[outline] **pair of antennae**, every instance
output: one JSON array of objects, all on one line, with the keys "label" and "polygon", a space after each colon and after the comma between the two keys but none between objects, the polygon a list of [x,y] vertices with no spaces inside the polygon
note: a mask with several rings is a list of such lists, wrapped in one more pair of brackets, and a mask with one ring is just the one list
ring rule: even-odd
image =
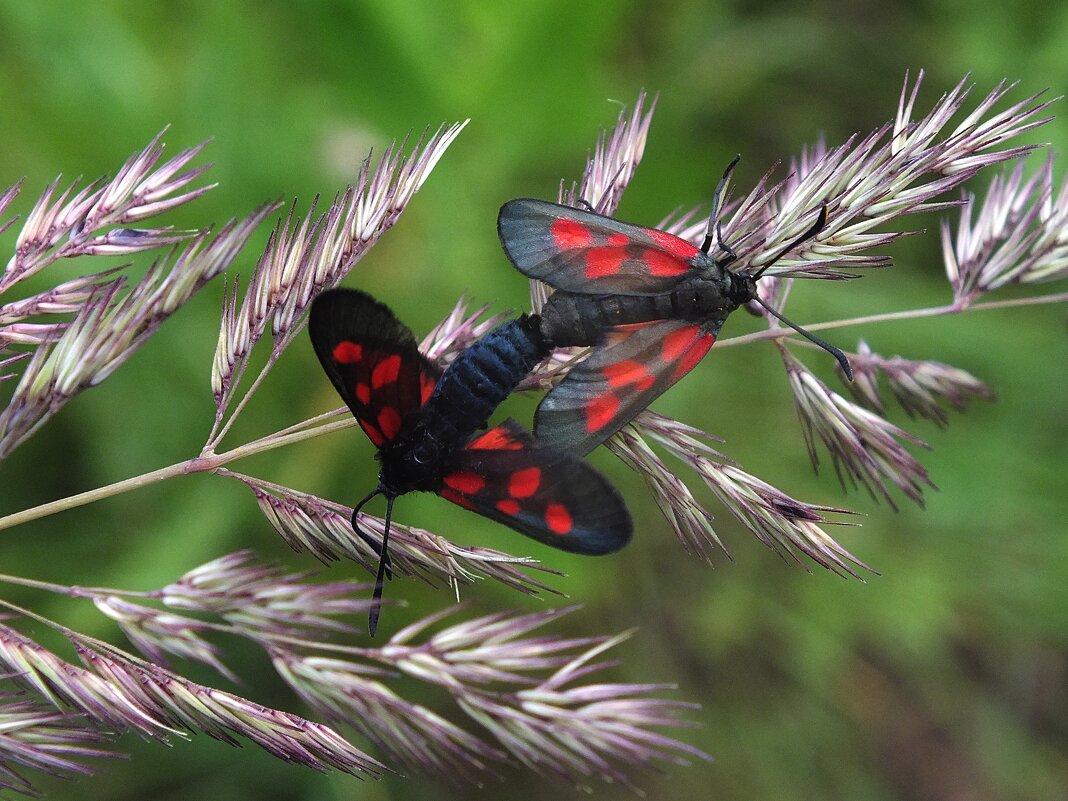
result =
[{"label": "pair of antennae", "polygon": [[388,544],[391,522],[391,515],[395,496],[390,494],[380,485],[354,507],[350,521],[352,529],[366,542],[374,549],[376,545],[369,535],[362,532],[358,523],[358,517],[361,510],[370,500],[379,495],[384,495],[388,501],[384,521],[384,531],[379,550],[379,563],[368,618],[368,630],[371,637],[375,636],[379,619],[381,614],[384,582],[387,578],[392,580],[392,567],[388,552]]},{"label": "pair of antennae", "polygon": [[[728,255],[717,264],[724,267],[737,259],[737,253],[724,241],[719,216],[725,200],[730,176],[740,159],[740,155],[736,155],[728,165],[716,187],[713,197],[711,211],[705,237],[701,247],[702,252],[708,255],[714,243]],[[781,314],[755,294],[752,299],[771,315],[795,330],[804,337],[829,353],[836,359],[848,379],[853,380],[852,369],[845,355],[841,350],[822,339],[814,335]],[[827,211],[825,203],[820,209],[817,219],[811,227],[793,240],[789,242],[762,267],[750,276],[754,281],[759,280],[767,270],[790,251],[816,236],[825,227],[827,220]]]}]

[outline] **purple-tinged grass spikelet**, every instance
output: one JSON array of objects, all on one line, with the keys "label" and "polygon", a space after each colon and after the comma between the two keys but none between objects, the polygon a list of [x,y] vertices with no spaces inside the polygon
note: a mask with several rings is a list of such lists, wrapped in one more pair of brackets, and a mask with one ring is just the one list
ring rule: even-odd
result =
[{"label": "purple-tinged grass spikelet", "polygon": [[[771,186],[762,178],[763,193],[749,195],[723,222],[724,238],[739,255],[731,270],[757,269],[810,226],[822,206],[828,211],[825,228],[768,269],[766,274],[813,278],[848,278],[843,270],[886,265],[888,259],[872,252],[911,232],[871,230],[909,214],[960,205],[958,201],[938,201],[939,197],[973,177],[980,169],[1022,156],[1037,146],[1004,147],[1006,142],[1050,120],[1039,116],[1053,101],[1041,102],[1035,94],[994,115],[990,111],[1012,87],[998,84],[952,132],[943,132],[971,92],[965,79],[939,101],[925,117],[913,122],[912,111],[922,72],[906,102],[909,86],[907,77],[897,119],[862,138],[853,136],[842,145],[828,149],[822,143],[793,163],[787,180]],[[704,230],[694,225],[684,235],[698,237]]]},{"label": "purple-tinged grass spikelet", "polygon": [[712,516],[694,497],[688,486],[672,472],[650,447],[639,432],[642,427],[627,427],[605,443],[610,451],[642,476],[653,495],[655,502],[687,552],[712,565],[713,552],[718,550],[730,556],[715,530]]},{"label": "purple-tinged grass spikelet", "polygon": [[38,348],[23,374],[6,409],[0,411],[0,458],[5,457],[78,393],[103,381],[159,329],[160,325],[210,280],[228,267],[250,235],[273,207],[267,204],[240,221],[232,220],[213,237],[207,232],[202,233],[167,262],[157,262],[129,292],[121,296],[122,279],[111,281],[84,301],[77,314],[55,342]]},{"label": "purple-tinged grass spikelet", "polygon": [[630,182],[642,158],[657,100],[655,95],[646,108],[647,94],[641,91],[630,114],[623,108],[611,133],[599,132],[593,153],[588,158],[581,181],[566,192],[561,188],[558,202],[572,206],[587,205],[598,213],[610,216],[615,213],[623,193]]},{"label": "purple-tinged grass spikelet", "polygon": [[712,516],[694,499],[690,490],[652,451],[645,439],[651,440],[667,450],[701,478],[730,513],[762,542],[781,556],[796,559],[799,551],[819,564],[838,573],[859,577],[853,566],[871,570],[823,531],[822,525],[841,524],[826,518],[825,513],[850,514],[848,510],[798,501],[769,484],[743,471],[707,443],[711,435],[646,410],[631,429],[622,431],[609,445],[610,450],[635,466],[654,490],[658,505],[676,530],[687,549],[707,561],[713,543],[730,556],[712,528]]},{"label": "purple-tinged grass spikelet", "polygon": [[762,542],[785,560],[789,557],[803,565],[797,554],[804,554],[821,566],[841,575],[861,579],[855,568],[875,572],[829,536],[822,526],[843,523],[826,519],[825,513],[850,514],[849,510],[797,501],[773,486],[733,465],[717,463],[704,457],[697,457],[694,468],[730,512]]},{"label": "purple-tinged grass spikelet", "polygon": [[896,356],[887,358],[871,351],[867,343],[861,340],[856,353],[848,356],[854,372],[854,381],[847,384],[856,399],[882,415],[886,410],[878,385],[879,374],[885,375],[890,389],[899,404],[907,414],[926,418],[943,428],[949,423],[945,405],[963,412],[972,400],[979,398],[993,401],[995,394],[990,387],[966,371],[937,361],[915,361]]},{"label": "purple-tinged grass spikelet", "polygon": [[391,761],[450,782],[461,780],[474,784],[482,783],[493,764],[503,762],[506,755],[425,706],[407,701],[383,683],[380,677],[385,672],[380,668],[339,658],[297,654],[281,648],[272,648],[272,658],[276,671],[308,705],[329,720],[351,726],[373,742]]},{"label": "purple-tinged grass spikelet", "polygon": [[928,447],[923,441],[831,390],[785,350],[781,349],[805,440],[814,468],[818,468],[819,462],[815,444],[816,437],[823,442],[830,454],[837,474],[843,485],[859,483],[869,490],[873,498],[884,497],[893,509],[897,507],[887,485],[895,486],[910,499],[922,506],[924,486],[934,487],[925,469],[901,444],[902,440],[921,447]]},{"label": "purple-tinged grass spikelet", "polygon": [[321,583],[307,581],[315,574],[309,571],[288,574],[279,566],[258,562],[250,551],[239,551],[201,565],[160,591],[160,598],[167,607],[216,614],[234,629],[251,637],[267,636],[308,637],[312,638],[331,633],[351,634],[356,629],[334,617],[366,613],[371,603],[364,598],[368,585],[348,581]]},{"label": "purple-tinged grass spikelet", "polygon": [[562,665],[555,673],[534,687],[520,689],[511,695],[469,690],[457,699],[462,709],[496,738],[511,754],[537,773],[587,790],[590,778],[638,789],[630,775],[637,769],[653,770],[663,763],[688,766],[690,757],[710,759],[703,751],[654,730],[659,727],[687,727],[695,725],[681,716],[697,708],[694,704],[663,699],[652,695],[673,685],[589,684],[566,685],[610,667],[615,663],[594,661],[601,653],[628,638],[626,634],[613,638],[605,638]]},{"label": "purple-tinged grass spikelet", "polygon": [[74,708],[95,724],[117,731],[132,730],[165,742],[169,736],[199,731],[229,744],[239,744],[238,735],[250,740],[279,758],[319,770],[335,769],[354,775],[378,776],[385,766],[352,746],[331,729],[292,714],[253,703],[238,696],[202,685],[69,630],[62,630],[74,646],[84,667],[72,665],[9,627],[0,625],[0,664],[11,673],[12,680],[44,698],[62,712]]},{"label": "purple-tinged grass spikelet", "polygon": [[428,332],[419,345],[419,350],[429,359],[445,368],[454,356],[480,338],[492,328],[504,321],[507,315],[501,314],[487,315],[488,305],[484,305],[473,311],[469,311],[470,303],[462,296],[450,312],[433,328]]},{"label": "purple-tinged grass spikelet", "polygon": [[8,626],[0,624],[0,666],[11,675],[12,680],[59,710],[75,709],[95,724],[111,730],[132,731],[160,740],[181,732],[168,724],[166,715],[141,704],[127,694],[123,687],[109,682],[89,670],[71,664]]},{"label": "purple-tinged grass spikelet", "polygon": [[[362,536],[355,535],[350,524],[351,509],[310,495],[237,474],[232,474],[252,489],[263,514],[287,544],[297,551],[309,551],[322,562],[344,559],[354,561],[373,573],[377,565],[379,543],[384,533],[384,520],[362,511],[359,520]],[[395,571],[402,575],[415,575],[431,583],[441,582],[456,589],[481,579],[490,579],[526,594],[556,591],[524,571],[534,570],[554,575],[556,571],[540,566],[535,560],[475,546],[459,546],[438,535],[393,521],[390,537],[390,549]]]},{"label": "purple-tinged grass spikelet", "polygon": [[[59,259],[103,252],[139,252],[173,244],[196,235],[196,231],[175,231],[169,228],[158,228],[132,232],[124,226],[154,217],[193,200],[211,189],[211,184],[180,194],[174,194],[202,175],[209,167],[196,168],[181,174],[175,174],[202,150],[203,144],[183,151],[173,159],[157,167],[163,151],[162,131],[140,152],[131,157],[111,180],[99,179],[79,189],[77,180],[56,196],[61,177],[57,177],[39,197],[19,233],[15,252],[0,277],[0,293]],[[12,189],[2,199],[10,203]]]},{"label": "purple-tinged grass spikelet", "polygon": [[941,232],[945,267],[958,307],[965,308],[987,293],[1015,284],[1043,283],[1068,277],[1068,179],[1063,184],[1058,194],[1054,192],[1053,159],[1050,155],[1041,169],[1024,181],[1024,164],[1018,165],[1011,173],[994,177],[981,204],[972,193],[965,193],[960,218],[955,235],[948,221],[942,221]]},{"label": "purple-tinged grass spikelet", "polygon": [[73,778],[92,774],[92,769],[84,763],[85,759],[116,757],[122,755],[94,746],[106,740],[106,735],[93,727],[81,716],[50,709],[40,702],[23,698],[0,702],[0,791],[8,790],[34,797],[41,795],[31,781],[21,773],[21,769],[27,769],[62,778]]},{"label": "purple-tinged grass spikelet", "polygon": [[236,684],[240,680],[221,661],[221,649],[201,635],[210,627],[203,621],[166,611],[162,611],[115,596],[98,596],[93,599],[97,609],[116,622],[136,649],[151,661],[164,666],[168,666],[167,654],[204,664]]},{"label": "purple-tinged grass spikelet", "polygon": [[432,136],[425,133],[405,156],[405,142],[390,144],[372,172],[370,155],[362,165],[355,184],[336,196],[327,211],[316,216],[317,197],[305,216],[297,216],[295,201],[284,221],[279,222],[247,285],[243,300],[238,304],[235,295],[224,308],[212,372],[212,388],[217,407],[215,428],[208,440],[214,446],[229,427],[221,425],[246,368],[252,350],[270,325],[274,341],[272,353],[258,383],[301,329],[306,311],[317,293],[337,285],[398,218],[467,121],[447,126],[443,124]]},{"label": "purple-tinged grass spikelet", "polygon": [[[601,130],[598,134],[593,153],[588,155],[581,181],[566,188],[562,181],[558,193],[558,201],[566,205],[591,208],[597,212],[609,216],[615,213],[622,196],[642,159],[656,103],[655,96],[646,109],[646,93],[641,91],[629,116],[625,108],[621,109],[611,134]],[[550,288],[538,281],[530,279],[531,306],[536,313],[551,292]]]},{"label": "purple-tinged grass spikelet", "polygon": [[200,732],[231,745],[239,745],[238,737],[245,737],[277,758],[323,771],[333,769],[358,777],[369,776],[377,778],[386,768],[382,763],[357,749],[331,728],[290,713],[257,704],[234,694],[198,684],[153,664],[139,661],[99,642],[90,644],[81,638],[73,637],[80,659],[92,674],[98,676],[110,686],[119,687],[140,707],[150,710],[180,731]]},{"label": "purple-tinged grass spikelet", "polygon": [[[9,206],[18,195],[24,182],[24,178],[6,189],[3,193],[0,193],[0,215],[4,214]],[[4,221],[0,221],[0,235],[10,228],[19,218],[16,216]]]}]

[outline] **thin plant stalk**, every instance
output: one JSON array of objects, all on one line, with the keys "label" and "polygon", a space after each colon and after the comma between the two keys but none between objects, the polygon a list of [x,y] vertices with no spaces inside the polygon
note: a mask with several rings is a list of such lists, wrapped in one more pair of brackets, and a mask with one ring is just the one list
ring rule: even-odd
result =
[{"label": "thin plant stalk", "polygon": [[[316,424],[343,413],[343,409],[336,409],[285,428],[271,434],[219,454],[206,451],[199,456],[101,487],[0,517],[0,530],[105,499],[176,477],[191,474],[217,471],[220,467],[245,457],[355,426],[355,420],[347,416],[332,423]],[[976,303],[964,308],[952,304],[817,323],[804,324],[809,331],[821,331],[845,327],[1032,305],[1042,305],[1068,302],[1068,292],[1051,295]],[[772,328],[768,330],[717,340],[717,349],[771,339],[796,336],[791,329]]]},{"label": "thin plant stalk", "polygon": [[[822,331],[860,325],[864,325],[958,314],[976,311],[993,310],[1023,306],[1055,304],[1068,302],[1068,292],[1042,296],[1037,296],[976,303],[963,308],[955,304],[868,315],[819,323],[805,323],[805,328],[810,331]],[[773,328],[768,330],[717,340],[716,348],[720,349],[730,346],[743,345],[763,340],[797,336],[795,331],[782,328]]]},{"label": "thin plant stalk", "polygon": [[355,426],[355,419],[347,418],[306,429],[302,424],[290,427],[219,454],[205,454],[127,479],[8,515],[0,517],[0,530],[15,526],[53,514],[78,507],[179,476],[216,471],[221,467],[235,460],[315,437]]}]

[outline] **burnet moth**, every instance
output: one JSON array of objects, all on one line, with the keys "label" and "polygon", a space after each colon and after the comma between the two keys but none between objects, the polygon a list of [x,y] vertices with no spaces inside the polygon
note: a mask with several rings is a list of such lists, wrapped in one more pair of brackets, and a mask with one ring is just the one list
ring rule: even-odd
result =
[{"label": "burnet moth", "polygon": [[[591,354],[571,368],[562,382],[548,393],[536,410],[534,429],[535,438],[549,447],[585,454],[617,432],[662,393],[690,371],[707,354],[729,314],[751,300],[835,356],[849,378],[852,372],[843,352],[785,319],[758,297],[757,282],[765,270],[793,248],[816,235],[826,222],[825,209],[811,228],[782,249],[767,265],[754,272],[728,270],[736,255],[718,237],[717,214],[736,158],[725,172],[717,190],[705,240],[701,247],[666,232],[620,221],[585,210],[534,199],[515,199],[504,204],[498,217],[498,233],[506,255],[522,274],[547,283],[556,290],[541,309],[540,331],[552,347],[595,346]],[[718,260],[708,253],[716,240],[727,255]]]},{"label": "burnet moth", "polygon": [[313,301],[308,326],[313,347],[331,382],[373,444],[381,464],[378,486],[354,507],[351,524],[359,535],[359,511],[374,496],[386,497],[385,523],[369,625],[372,636],[377,628],[384,578],[391,574],[387,548],[394,499],[411,491],[429,491],[553,547],[582,554],[599,555],[617,551],[629,542],[633,527],[622,498],[606,478],[576,455],[543,446],[512,419],[485,431],[490,415],[550,349],[539,334],[537,319],[525,315],[495,328],[464,351],[442,372],[419,352],[412,332],[384,305],[360,290],[338,289],[324,292]]}]

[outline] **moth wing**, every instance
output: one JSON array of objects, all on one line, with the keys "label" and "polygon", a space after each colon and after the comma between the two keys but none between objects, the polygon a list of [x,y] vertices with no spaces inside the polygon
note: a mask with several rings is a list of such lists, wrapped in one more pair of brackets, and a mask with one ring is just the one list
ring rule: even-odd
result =
[{"label": "moth wing", "polygon": [[309,320],[309,332],[314,349],[325,371],[336,389],[374,445],[379,448],[408,429],[414,415],[428,399],[436,384],[439,371],[418,350],[414,335],[386,306],[362,291],[350,289],[335,289],[322,292],[312,303]]},{"label": "moth wing", "polygon": [[624,222],[583,210],[535,199],[515,199],[504,204],[498,215],[498,232],[504,251],[515,267],[526,276],[542,281],[557,289],[584,294],[654,295],[668,292],[708,257],[701,250],[685,240],[662,231]]},{"label": "moth wing", "polygon": [[548,449],[538,444],[512,419],[473,439],[456,453],[443,480],[442,497],[465,508],[470,509],[552,547],[587,555],[600,555],[615,552],[628,544],[632,534],[631,518],[619,493],[600,472],[575,455]]},{"label": "moth wing", "polygon": [[587,358],[572,367],[563,380],[545,396],[536,410],[534,432],[537,441],[547,447],[585,455],[622,428],[699,362],[715,342],[715,336],[699,323],[683,320],[666,320],[609,329],[604,339]]}]

